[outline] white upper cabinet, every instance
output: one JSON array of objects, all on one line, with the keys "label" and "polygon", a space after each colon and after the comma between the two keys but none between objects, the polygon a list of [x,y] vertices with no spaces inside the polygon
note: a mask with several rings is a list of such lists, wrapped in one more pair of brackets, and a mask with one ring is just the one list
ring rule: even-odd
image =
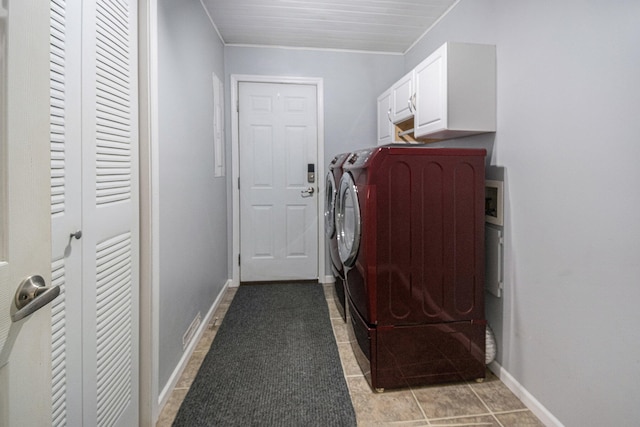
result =
[{"label": "white upper cabinet", "polygon": [[463,43],[446,43],[422,62],[414,69],[416,98],[414,118],[414,138],[419,139],[447,139],[487,132],[494,132],[496,128],[496,63],[495,46]]},{"label": "white upper cabinet", "polygon": [[393,125],[391,121],[391,99],[392,90],[390,88],[378,97],[377,104],[378,129],[377,132],[377,145],[383,145],[393,143]]},{"label": "white upper cabinet", "polygon": [[415,108],[414,71],[412,70],[392,86],[391,111],[391,119],[393,123],[397,123],[402,122],[413,117]]}]

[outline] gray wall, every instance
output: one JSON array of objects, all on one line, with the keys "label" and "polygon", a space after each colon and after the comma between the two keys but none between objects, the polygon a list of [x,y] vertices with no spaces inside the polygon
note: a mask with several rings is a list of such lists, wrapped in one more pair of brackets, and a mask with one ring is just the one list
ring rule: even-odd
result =
[{"label": "gray wall", "polygon": [[[235,74],[299,77],[323,77],[324,93],[325,167],[336,154],[353,151],[375,145],[377,140],[377,117],[376,106],[377,96],[389,87],[403,72],[404,61],[402,56],[395,55],[311,50],[227,46],[225,50],[226,84],[230,82],[230,75]],[[227,153],[231,153],[231,131],[227,135],[228,144]],[[318,179],[324,181],[325,171],[320,171]],[[327,262],[325,274],[330,274],[330,266]],[[230,130],[230,123],[228,119],[226,128]],[[227,165],[231,165],[229,155]],[[226,99],[230,99],[228,91]]]},{"label": "gray wall", "polygon": [[214,178],[213,119],[213,103],[212,72],[222,79],[224,74],[224,49],[199,0],[159,0],[158,5],[159,65],[159,174],[160,262],[159,319],[159,389],[163,389],[183,354],[182,337],[198,312],[204,317],[228,279],[226,177]]},{"label": "gray wall", "polygon": [[499,300],[488,296],[487,315],[498,336],[498,362],[566,426],[636,425],[640,419],[640,334],[637,326],[640,322],[640,228],[637,218],[640,211],[640,166],[640,121],[637,116],[640,111],[640,1],[552,1],[462,0],[417,46],[405,55],[405,70],[409,70],[445,41],[492,43],[497,46],[498,94],[498,129],[494,137],[467,137],[454,142],[459,145],[490,144],[492,164],[506,166],[506,256],[504,297]]}]

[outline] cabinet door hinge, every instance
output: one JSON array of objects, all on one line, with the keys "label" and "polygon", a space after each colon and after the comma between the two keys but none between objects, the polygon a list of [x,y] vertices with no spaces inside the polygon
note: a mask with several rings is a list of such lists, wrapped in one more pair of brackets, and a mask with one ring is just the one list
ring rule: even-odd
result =
[{"label": "cabinet door hinge", "polygon": [[242,255],[238,254],[238,264],[240,267],[241,263],[241,256]]},{"label": "cabinet door hinge", "polygon": [[240,189],[240,177],[238,177],[237,183],[237,187],[239,191]]}]

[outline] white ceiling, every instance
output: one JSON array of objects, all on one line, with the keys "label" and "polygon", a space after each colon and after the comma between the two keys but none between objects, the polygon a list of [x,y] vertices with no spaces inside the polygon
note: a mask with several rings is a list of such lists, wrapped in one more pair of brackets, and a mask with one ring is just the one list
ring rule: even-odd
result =
[{"label": "white ceiling", "polygon": [[231,45],[277,46],[399,53],[403,53],[460,0],[202,0],[224,42]]}]

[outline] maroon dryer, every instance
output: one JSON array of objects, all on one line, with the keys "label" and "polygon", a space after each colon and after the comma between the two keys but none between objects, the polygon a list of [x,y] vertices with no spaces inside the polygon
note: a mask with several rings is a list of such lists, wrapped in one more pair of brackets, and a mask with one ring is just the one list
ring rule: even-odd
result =
[{"label": "maroon dryer", "polygon": [[336,210],[339,255],[344,264],[346,277],[348,324],[352,345],[360,366],[373,389],[381,389],[485,378],[484,257],[484,170],[486,150],[418,147],[390,145],[352,153],[343,165],[344,172],[340,183]]}]

